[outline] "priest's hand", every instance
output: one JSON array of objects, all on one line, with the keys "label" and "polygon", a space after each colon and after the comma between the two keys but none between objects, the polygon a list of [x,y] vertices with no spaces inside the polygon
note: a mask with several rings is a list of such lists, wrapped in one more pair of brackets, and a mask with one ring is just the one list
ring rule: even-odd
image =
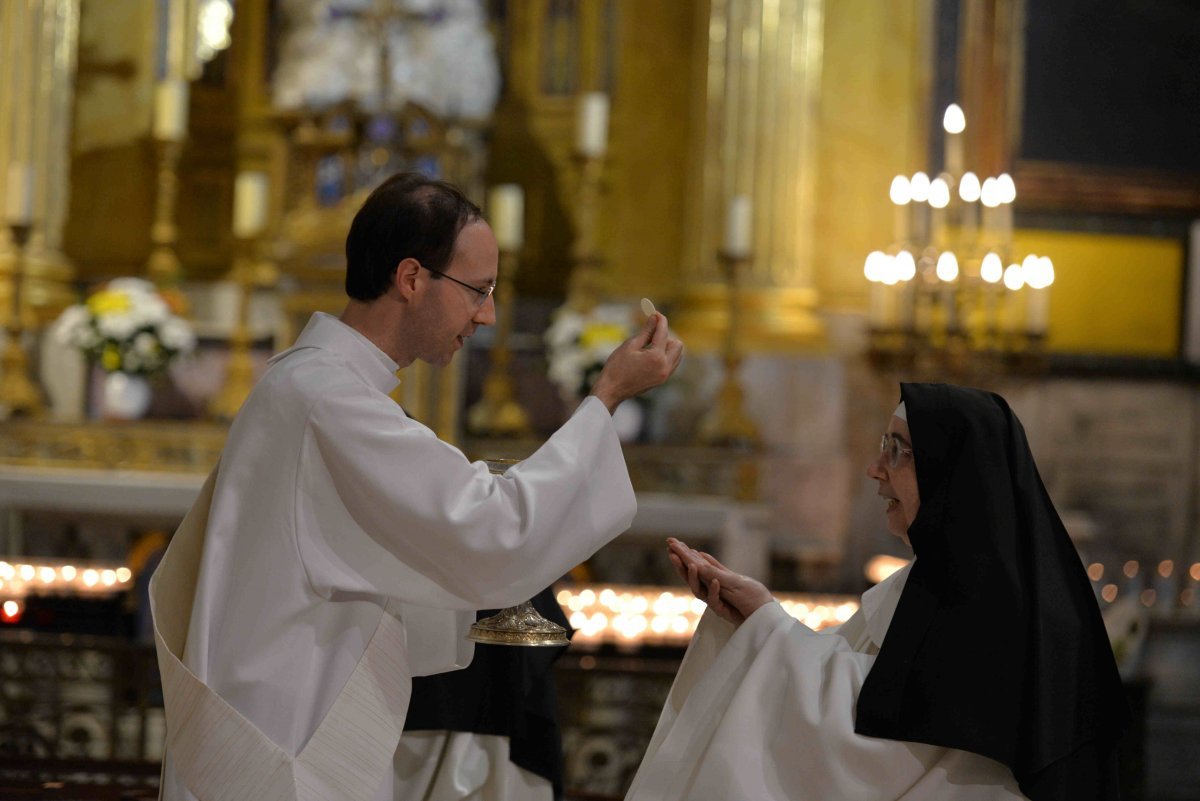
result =
[{"label": "priest's hand", "polygon": [[749,577],[734,573],[709,554],[692,549],[682,542],[672,538],[668,538],[669,558],[676,571],[698,599],[703,600],[717,616],[738,625],[765,604],[774,600],[769,591],[763,584]]},{"label": "priest's hand", "polygon": [[682,359],[683,345],[679,339],[669,334],[667,317],[658,312],[650,316],[642,329],[619,346],[608,359],[594,386],[592,394],[601,400],[611,413],[621,402],[662,384],[673,374]]}]

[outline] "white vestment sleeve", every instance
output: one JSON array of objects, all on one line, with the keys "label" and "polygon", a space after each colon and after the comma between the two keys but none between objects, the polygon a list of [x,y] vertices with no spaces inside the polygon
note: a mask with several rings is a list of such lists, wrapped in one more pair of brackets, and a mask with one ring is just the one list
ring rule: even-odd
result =
[{"label": "white vestment sleeve", "polygon": [[484,463],[469,463],[459,450],[439,440],[430,430],[408,419],[388,398],[351,386],[345,392],[330,392],[312,408],[303,452],[296,510],[298,549],[314,591],[327,598],[354,594],[383,595],[406,604],[459,610],[509,606],[532,597],[629,526],[636,511],[636,502],[610,415],[599,400],[591,397],[538,451],[502,476],[492,476]]},{"label": "white vestment sleeve", "polygon": [[998,801],[1021,798],[1012,775],[1004,766],[973,754],[926,745],[863,737],[853,732],[856,698],[875,657],[853,651],[843,635],[815,633],[788,615],[776,602],[761,608],[736,629],[707,612],[682,665],[642,765],[627,796],[627,801],[728,801],[746,799],[757,801],[878,801],[930,799],[949,801]]}]

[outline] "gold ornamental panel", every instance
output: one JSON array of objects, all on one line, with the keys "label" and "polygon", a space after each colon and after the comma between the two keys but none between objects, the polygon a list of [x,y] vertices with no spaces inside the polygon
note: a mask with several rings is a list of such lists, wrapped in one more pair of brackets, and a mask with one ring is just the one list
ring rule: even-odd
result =
[{"label": "gold ornamental panel", "polygon": [[0,464],[44,468],[139,470],[178,473],[207,473],[216,462],[223,448],[228,428],[219,424],[154,422],[76,424],[29,421],[6,423],[0,427]]}]

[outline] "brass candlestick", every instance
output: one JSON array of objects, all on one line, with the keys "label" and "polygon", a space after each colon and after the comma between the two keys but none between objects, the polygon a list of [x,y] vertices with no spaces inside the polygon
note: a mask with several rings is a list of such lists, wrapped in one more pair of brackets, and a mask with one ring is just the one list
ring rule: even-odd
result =
[{"label": "brass candlestick", "polygon": [[176,252],[178,232],[176,222],[176,210],[179,184],[178,167],[182,150],[182,142],[174,140],[155,138],[154,142],[157,160],[157,179],[155,217],[151,229],[152,250],[145,268],[147,277],[159,287],[178,285],[182,277],[182,266]]},{"label": "brass candlestick", "polygon": [[744,411],[744,393],[739,383],[738,374],[742,361],[739,344],[740,328],[739,274],[752,257],[735,255],[723,251],[717,255],[726,278],[727,291],[728,323],[724,332],[723,347],[724,377],[713,408],[701,422],[700,438],[706,445],[756,447],[762,442],[756,426]]},{"label": "brass candlestick", "polygon": [[28,358],[22,341],[24,332],[21,310],[21,288],[25,249],[32,227],[26,223],[10,223],[10,229],[15,251],[10,280],[10,309],[6,327],[7,339],[3,355],[0,359],[0,406],[5,409],[8,417],[37,417],[42,415],[45,409],[41,391],[31,376]]},{"label": "brass candlestick", "polygon": [[512,356],[509,341],[513,327],[516,300],[514,286],[518,260],[517,253],[501,249],[499,281],[497,289],[497,323],[495,340],[491,352],[491,367],[484,381],[482,398],[467,411],[468,428],[474,433],[495,436],[514,437],[529,436],[532,431],[528,413],[515,398],[515,389],[510,370]]},{"label": "brass candlestick", "polygon": [[[566,630],[557,624],[542,617],[529,600],[516,606],[504,609],[495,615],[480,620],[472,625],[467,638],[475,642],[487,644],[523,646],[567,646],[570,641]],[[518,460],[485,460],[490,472],[494,475],[502,475],[509,468],[518,463]]]},{"label": "brass candlestick", "polygon": [[254,366],[251,354],[251,339],[249,323],[249,308],[251,295],[256,284],[255,268],[256,240],[252,238],[238,238],[237,243],[237,256],[230,276],[238,290],[238,308],[235,324],[230,340],[230,353],[225,381],[221,389],[210,401],[208,408],[210,415],[219,420],[233,420],[254,385]]},{"label": "brass candlestick", "polygon": [[578,153],[575,158],[579,169],[579,186],[578,201],[575,206],[576,236],[571,249],[572,271],[568,282],[566,307],[583,314],[589,313],[599,302],[603,294],[602,260],[597,243],[597,228],[603,168],[603,157]]}]

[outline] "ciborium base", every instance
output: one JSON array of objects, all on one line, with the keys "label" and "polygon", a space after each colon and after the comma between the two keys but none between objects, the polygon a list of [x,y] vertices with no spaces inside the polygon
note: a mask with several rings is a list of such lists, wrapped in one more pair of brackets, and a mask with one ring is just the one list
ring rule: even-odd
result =
[{"label": "ciborium base", "polygon": [[570,641],[566,630],[557,624],[542,617],[528,601],[517,606],[507,608],[496,614],[478,621],[472,625],[467,639],[483,644],[522,646],[567,646]]}]

